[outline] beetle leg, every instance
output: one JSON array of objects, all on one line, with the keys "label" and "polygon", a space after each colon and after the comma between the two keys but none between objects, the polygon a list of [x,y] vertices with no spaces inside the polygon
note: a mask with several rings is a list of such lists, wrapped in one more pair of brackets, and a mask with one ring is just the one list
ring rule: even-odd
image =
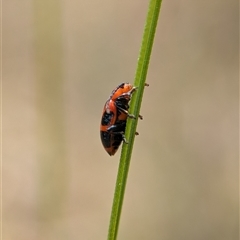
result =
[{"label": "beetle leg", "polygon": [[[122,134],[122,138],[124,143],[127,144],[128,144],[128,141],[126,139],[124,134]],[[137,132],[135,132],[135,135],[139,135],[139,133]]]},{"label": "beetle leg", "polygon": [[125,137],[124,132],[122,130],[123,126],[124,128],[126,124],[124,121],[122,124],[114,125],[110,126],[107,130],[107,131],[113,133],[111,134],[116,134],[117,136],[117,134],[121,135],[122,139],[124,143],[128,144],[128,142]]},{"label": "beetle leg", "polygon": [[123,129],[125,129],[126,123],[124,122],[120,123],[116,124],[118,125],[112,125],[108,128],[107,129],[108,132],[119,133],[123,133]]},{"label": "beetle leg", "polygon": [[122,136],[122,139],[125,144],[129,144],[128,143],[127,139],[126,139],[123,131],[119,131],[118,127],[119,128],[117,125],[114,125],[110,127],[106,130],[112,132],[112,134],[118,134]]},{"label": "beetle leg", "polygon": [[[125,113],[127,115],[128,115],[129,118],[136,119],[136,116],[132,114],[131,114],[126,110],[118,106],[117,108],[121,111]],[[140,120],[143,120],[143,116],[139,114],[139,116],[138,116]]]},{"label": "beetle leg", "polygon": [[124,134],[122,132],[122,138],[124,143],[127,144],[128,144],[128,141],[126,139]]},{"label": "beetle leg", "polygon": [[128,112],[128,117],[133,119],[137,119],[136,118],[133,114],[129,114]]},{"label": "beetle leg", "polygon": [[136,117],[132,114],[131,114],[126,110],[122,108],[119,106],[117,106],[118,109],[122,112],[123,112],[130,118],[136,119]]}]

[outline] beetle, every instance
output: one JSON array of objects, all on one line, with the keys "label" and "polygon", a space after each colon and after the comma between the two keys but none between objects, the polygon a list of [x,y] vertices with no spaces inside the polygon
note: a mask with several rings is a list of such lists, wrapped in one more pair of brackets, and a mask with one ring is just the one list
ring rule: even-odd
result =
[{"label": "beetle", "polygon": [[[138,88],[128,83],[122,83],[114,89],[111,94],[109,98],[106,102],[104,106],[100,127],[100,135],[103,146],[109,155],[112,156],[114,155],[123,141],[127,144],[127,141],[124,135],[126,126],[127,117],[135,119],[136,117],[128,112],[129,106],[129,102],[131,99],[132,95],[136,90]],[[138,116],[142,119],[141,115]]]}]

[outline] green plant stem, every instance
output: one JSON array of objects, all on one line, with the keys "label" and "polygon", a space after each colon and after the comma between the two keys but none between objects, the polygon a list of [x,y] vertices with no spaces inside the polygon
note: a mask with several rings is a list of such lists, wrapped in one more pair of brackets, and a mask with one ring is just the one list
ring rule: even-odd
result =
[{"label": "green plant stem", "polygon": [[[154,37],[161,5],[162,0],[150,0],[148,12],[144,32],[137,67],[134,84],[138,88],[132,98],[130,106],[130,113],[134,114],[135,116],[139,115],[147,73]],[[116,183],[114,196],[111,215],[108,236],[108,240],[115,240],[117,237],[119,223],[121,212],[125,189],[129,167],[135,135],[138,119],[128,119],[125,134],[128,144],[123,144]]]}]

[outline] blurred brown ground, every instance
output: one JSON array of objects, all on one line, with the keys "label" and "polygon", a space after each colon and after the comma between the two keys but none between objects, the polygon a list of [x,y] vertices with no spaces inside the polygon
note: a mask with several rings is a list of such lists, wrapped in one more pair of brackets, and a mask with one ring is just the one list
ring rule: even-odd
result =
[{"label": "blurred brown ground", "polygon": [[[3,98],[3,240],[80,240],[99,240],[106,239],[120,151],[113,157],[108,156],[101,145],[99,137],[99,125],[103,106],[112,89],[121,82],[133,82],[147,8],[149,1],[51,1],[46,10],[55,17],[56,10],[61,22],[57,30],[60,53],[53,61],[60,61],[59,74],[50,81],[53,103],[46,84],[45,89],[38,86],[45,81],[44,75],[51,76],[51,63],[47,64],[49,72],[41,72],[37,58],[41,54],[47,59],[50,54],[39,46],[37,16],[39,2],[27,0],[3,1]],[[239,56],[239,25],[238,0],[185,1],[163,1],[147,79],[150,86],[145,91],[141,112],[145,119],[137,125],[141,136],[136,137],[119,230],[119,240],[238,240],[238,188],[239,166],[238,162]],[[48,121],[50,115],[56,118],[56,129],[51,133],[52,128]],[[55,132],[60,134],[54,140],[47,137]],[[52,162],[47,153],[53,149]],[[51,112],[55,105],[59,115]],[[40,24],[48,26],[49,18]],[[49,114],[44,109],[49,107],[48,100],[51,105]],[[44,179],[44,167],[49,178]]]}]

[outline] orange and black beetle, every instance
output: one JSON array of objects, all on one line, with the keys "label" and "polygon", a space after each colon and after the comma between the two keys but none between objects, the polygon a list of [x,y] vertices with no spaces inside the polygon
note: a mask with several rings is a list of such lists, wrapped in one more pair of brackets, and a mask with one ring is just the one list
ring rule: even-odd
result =
[{"label": "orange and black beetle", "polygon": [[134,118],[136,117],[128,113],[129,106],[129,102],[131,99],[133,93],[137,88],[128,83],[121,83],[116,89],[112,91],[112,93],[107,101],[104,106],[103,113],[101,121],[100,130],[100,135],[102,143],[105,149],[110,156],[114,155],[118,149],[122,141],[127,142],[124,135],[126,126],[127,117]]}]

